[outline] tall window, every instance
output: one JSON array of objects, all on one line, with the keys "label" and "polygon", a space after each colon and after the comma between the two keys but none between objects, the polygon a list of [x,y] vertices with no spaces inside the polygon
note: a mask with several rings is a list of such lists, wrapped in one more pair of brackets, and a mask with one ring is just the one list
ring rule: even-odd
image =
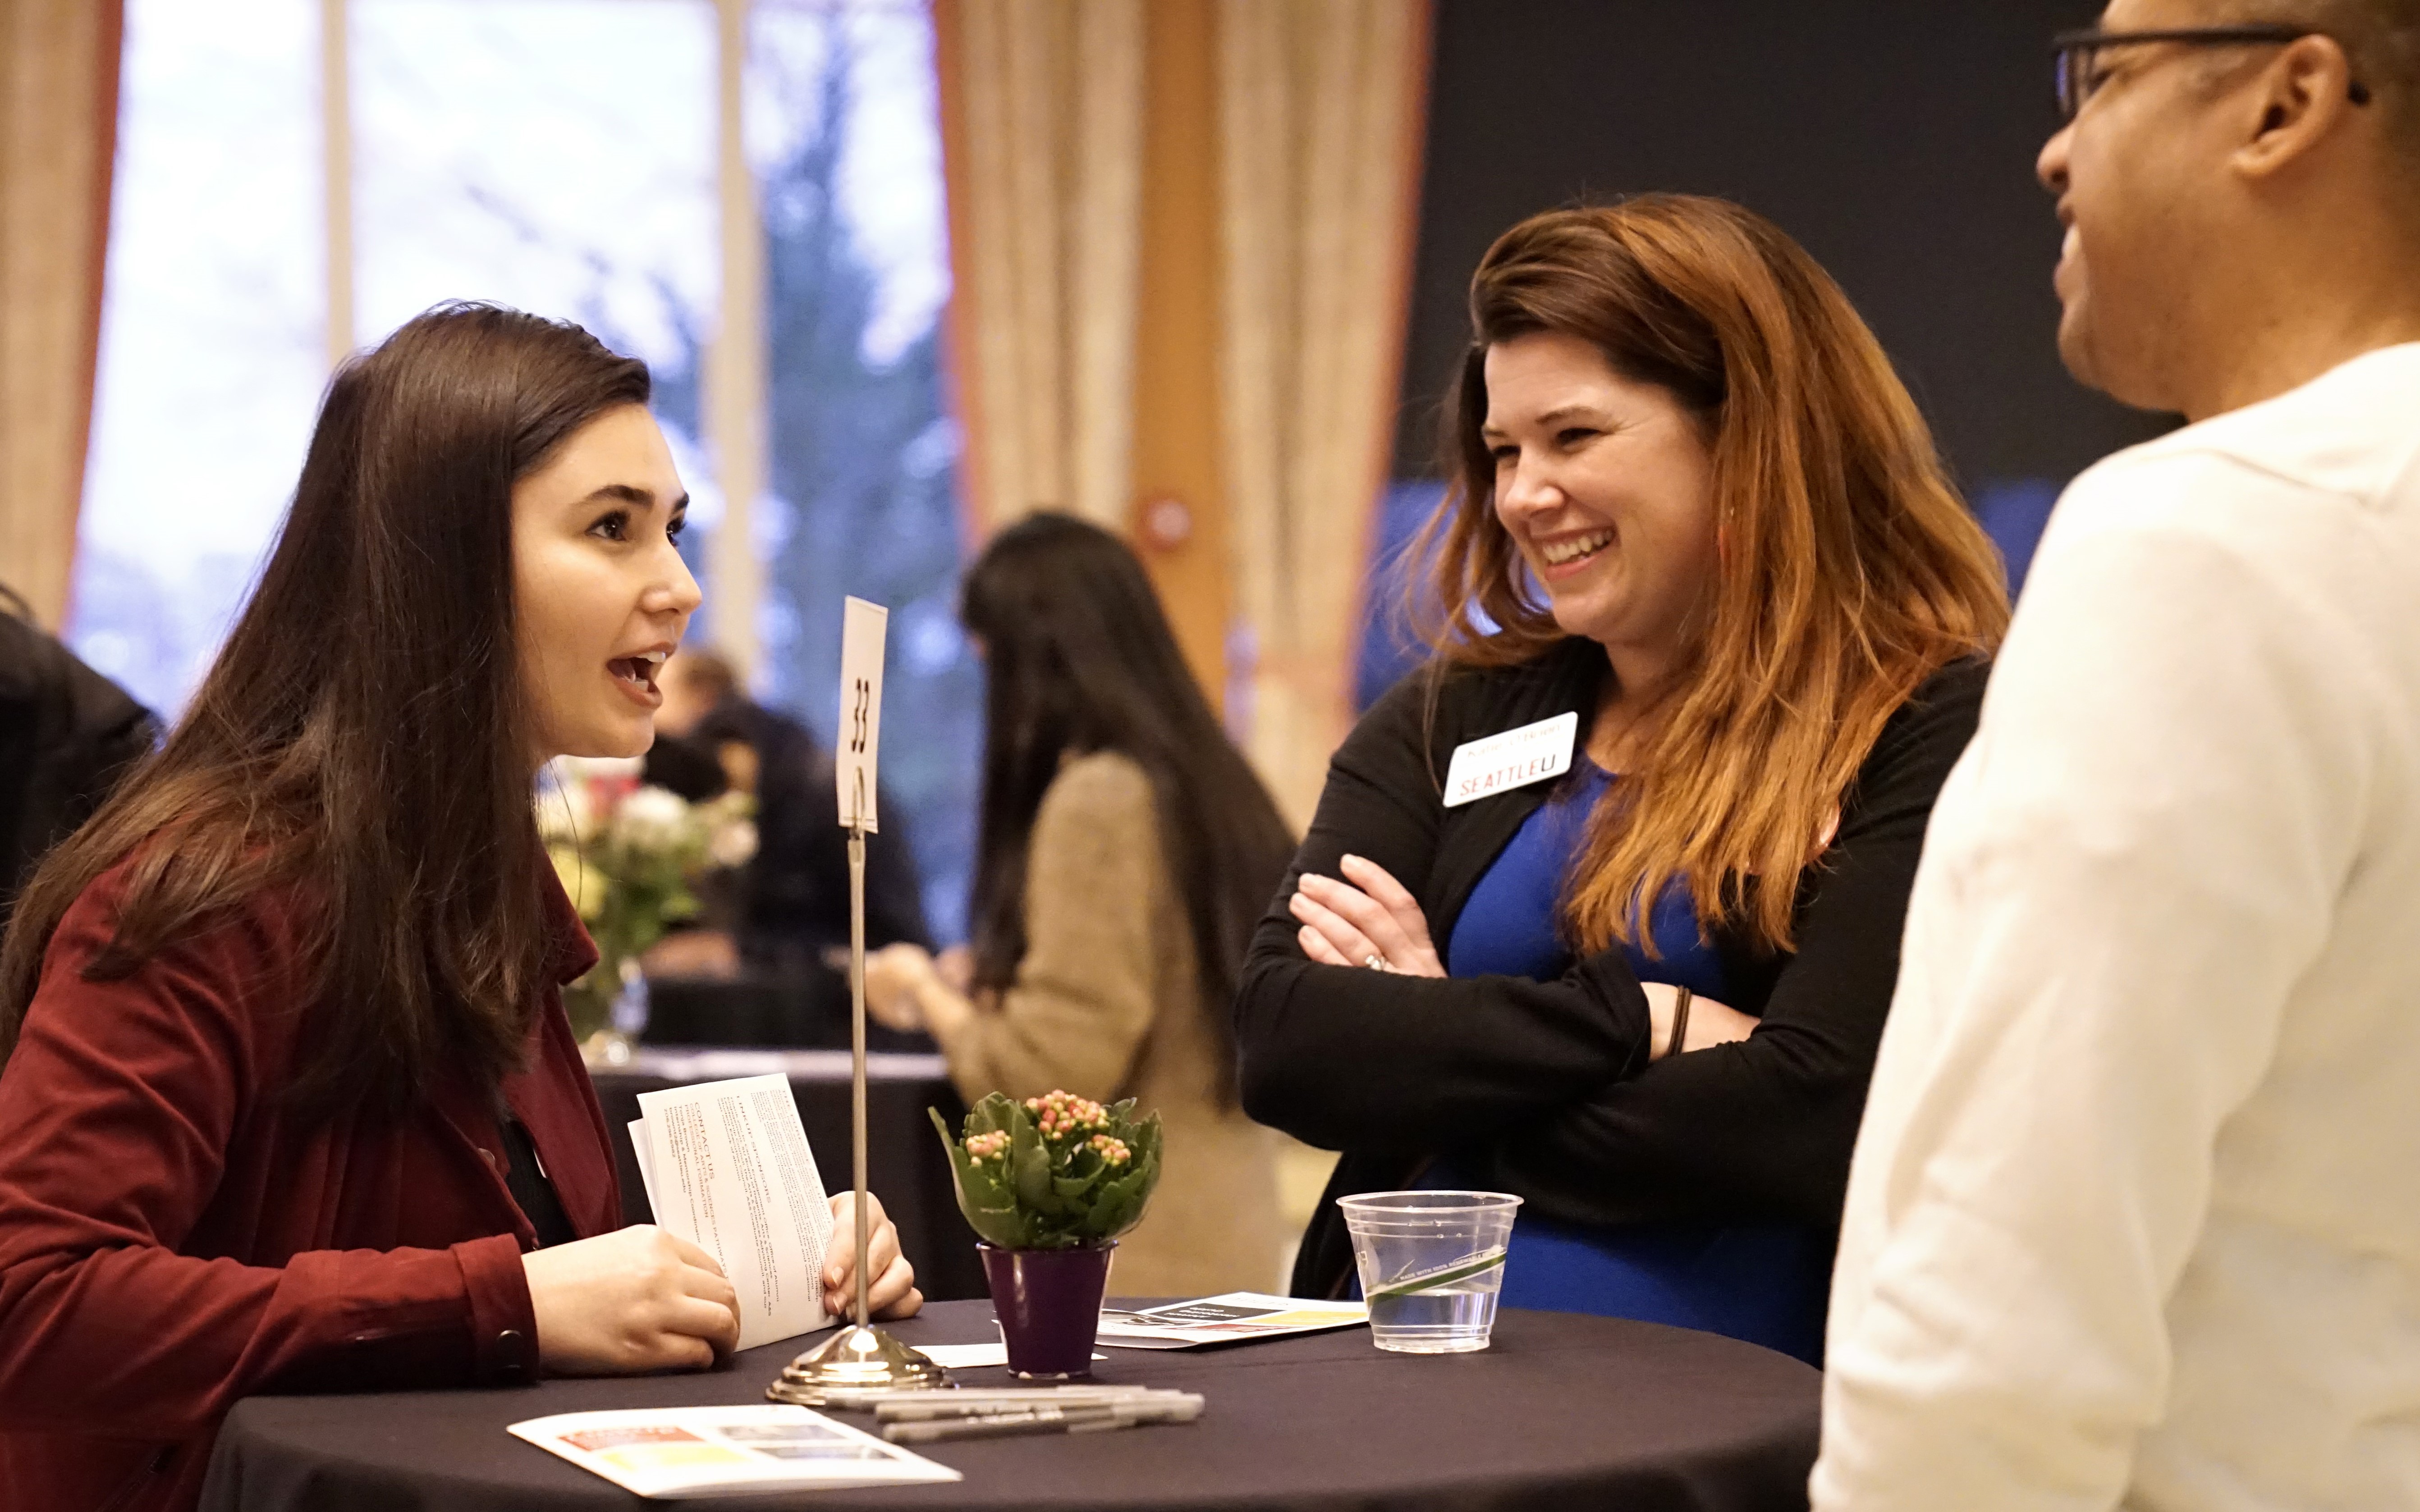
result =
[{"label": "tall window", "polygon": [[[944,409],[939,337],[949,289],[930,21],[923,5],[889,0],[754,0],[744,8],[745,68],[724,68],[726,0],[129,0],[118,172],[96,418],[70,638],[84,656],[163,713],[180,707],[225,633],[289,496],[332,352],[372,343],[442,299],[485,299],[578,321],[655,370],[658,411],[693,496],[691,560],[709,598],[693,636],[754,643],[758,692],[831,738],[841,595],[853,592],[892,607],[886,785],[908,816],[936,931],[954,938],[962,926],[979,716],[978,678],[952,614],[961,539],[954,494],[957,435]],[[725,233],[760,238],[763,279],[760,331],[724,330]],[[719,467],[734,407],[755,417],[764,455],[743,469]],[[766,361],[709,382],[716,342],[761,341]],[[743,118],[746,179],[727,175],[719,121]],[[714,617],[717,598],[757,606],[748,636]],[[763,480],[745,500],[724,499],[721,473]],[[742,529],[752,548],[718,553],[713,537]],[[735,559],[755,581],[717,585]]]},{"label": "tall window", "polygon": [[71,639],[82,656],[158,710],[178,707],[217,645],[271,533],[295,478],[325,373],[323,222],[317,137],[318,31],[312,0],[235,0],[209,7],[133,0],[121,83],[121,126],[95,422],[80,533]]},{"label": "tall window", "polygon": [[954,598],[962,541],[954,489],[958,431],[944,409],[939,324],[949,287],[931,31],[923,8],[759,7],[754,17],[750,122],[767,253],[768,501],[759,517],[768,578],[761,619],[768,696],[831,736],[843,595],[852,593],[891,606],[882,770],[886,785],[908,810],[932,925],[947,938],[960,934],[972,853],[975,752],[981,738],[980,675],[956,628]]}]

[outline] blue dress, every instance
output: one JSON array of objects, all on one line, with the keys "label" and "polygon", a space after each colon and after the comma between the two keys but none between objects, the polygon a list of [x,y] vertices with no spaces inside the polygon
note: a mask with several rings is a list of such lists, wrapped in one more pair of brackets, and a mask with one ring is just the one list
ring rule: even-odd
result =
[{"label": "blue dress", "polygon": [[[1831,1235],[1782,1222],[1742,1224],[1667,1223],[1602,1227],[1564,1224],[1525,1211],[1516,1221],[1505,1273],[1502,1304],[1630,1318],[1705,1330],[1754,1342],[1821,1365],[1824,1307],[1832,1258]],[[1531,814],[1471,892],[1448,941],[1447,960],[1451,976],[1511,975],[1552,980],[1573,962],[1556,928],[1564,880],[1584,840],[1588,817],[1614,779],[1582,756],[1547,803]],[[1680,984],[1716,1001],[1730,1000],[1721,958],[1699,934],[1691,896],[1678,884],[1659,900],[1649,920],[1659,959],[1632,945],[1624,952],[1638,980]],[[1417,1184],[1431,1189],[1470,1186],[1450,1156],[1433,1165]]]}]

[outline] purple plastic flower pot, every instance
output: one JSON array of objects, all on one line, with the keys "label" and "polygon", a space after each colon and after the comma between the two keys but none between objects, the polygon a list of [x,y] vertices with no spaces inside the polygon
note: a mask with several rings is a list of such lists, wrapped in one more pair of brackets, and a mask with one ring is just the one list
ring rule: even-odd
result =
[{"label": "purple plastic flower pot", "polygon": [[978,1246],[1004,1340],[1009,1369],[1023,1379],[1065,1379],[1090,1376],[1098,1319],[1116,1243],[1097,1247],[1057,1250],[1008,1250],[979,1242]]}]

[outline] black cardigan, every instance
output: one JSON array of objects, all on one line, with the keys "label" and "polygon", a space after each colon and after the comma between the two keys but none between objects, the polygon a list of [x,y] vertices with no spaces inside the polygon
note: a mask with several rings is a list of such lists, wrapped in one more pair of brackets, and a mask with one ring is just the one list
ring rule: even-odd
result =
[{"label": "black cardigan", "polygon": [[1608,662],[1595,643],[1575,637],[1521,667],[1408,675],[1372,707],[1336,754],[1310,833],[1252,942],[1235,1008],[1242,1101],[1250,1116],[1316,1146],[1345,1151],[1300,1250],[1292,1286],[1297,1295],[1341,1295],[1352,1260],[1333,1197],[1401,1186],[1433,1157],[1449,1152],[1488,1188],[1519,1194],[1538,1216],[1592,1226],[1674,1220],[1783,1220],[1836,1227],[1844,1198],[1848,1164],[1897,973],[1903,917],[1931,804],[1976,727],[1989,663],[1973,657],[1935,672],[1888,721],[1852,784],[1834,842],[1798,880],[1792,954],[1758,953],[1727,930],[1714,933],[1732,1007],[1763,1019],[1750,1039],[1648,1064],[1649,1014],[1644,995],[1618,948],[1582,959],[1554,982],[1502,976],[1435,980],[1310,962],[1286,903],[1304,871],[1334,876],[1345,853],[1381,865],[1419,899],[1442,956],[1470,891],[1556,784],[1540,782],[1449,810],[1440,805],[1442,775],[1457,745],[1575,710],[1586,731]]}]

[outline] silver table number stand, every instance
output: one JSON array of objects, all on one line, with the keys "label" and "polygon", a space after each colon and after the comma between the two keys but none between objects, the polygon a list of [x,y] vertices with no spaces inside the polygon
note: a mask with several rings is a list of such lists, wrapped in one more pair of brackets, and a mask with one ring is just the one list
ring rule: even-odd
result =
[{"label": "silver table number stand", "polygon": [[[878,706],[882,616],[869,605],[870,635],[861,635],[860,601],[851,599],[843,656],[845,699],[855,693],[855,733],[845,754],[841,779],[849,800],[844,822],[847,829],[851,914],[849,973],[852,1005],[852,1112],[855,1248],[853,1324],[793,1360],[767,1393],[773,1400],[814,1407],[864,1393],[930,1389],[949,1384],[942,1367],[870,1321],[870,1266],[866,1263],[870,1228],[867,1164],[868,1130],[864,874],[872,768]],[[872,671],[852,681],[851,666],[867,655],[863,640],[871,639]]]}]

